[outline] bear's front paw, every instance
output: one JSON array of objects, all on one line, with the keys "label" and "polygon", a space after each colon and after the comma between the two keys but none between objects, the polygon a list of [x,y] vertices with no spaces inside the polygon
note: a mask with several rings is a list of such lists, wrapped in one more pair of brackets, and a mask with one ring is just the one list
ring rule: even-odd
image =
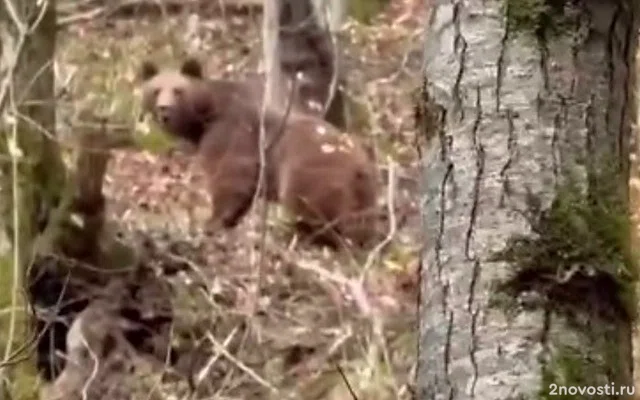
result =
[{"label": "bear's front paw", "polygon": [[220,232],[224,228],[224,224],[222,220],[219,218],[210,218],[210,220],[209,218],[205,224],[204,231],[204,232],[206,236],[211,237],[215,235]]},{"label": "bear's front paw", "polygon": [[233,229],[238,225],[239,219],[234,215],[228,216],[224,215],[222,216],[212,217],[206,222],[205,227],[205,233],[207,236],[211,236],[221,231],[228,231]]}]

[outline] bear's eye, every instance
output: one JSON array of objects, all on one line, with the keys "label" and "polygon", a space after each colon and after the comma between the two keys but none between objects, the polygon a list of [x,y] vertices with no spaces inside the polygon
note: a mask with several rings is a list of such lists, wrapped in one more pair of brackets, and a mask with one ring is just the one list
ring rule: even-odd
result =
[{"label": "bear's eye", "polygon": [[174,88],[173,91],[175,96],[178,97],[182,97],[184,93],[184,88]]}]

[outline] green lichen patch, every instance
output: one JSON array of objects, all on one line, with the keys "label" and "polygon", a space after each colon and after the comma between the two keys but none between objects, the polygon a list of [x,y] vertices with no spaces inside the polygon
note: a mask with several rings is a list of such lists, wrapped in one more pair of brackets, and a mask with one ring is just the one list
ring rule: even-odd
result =
[{"label": "green lichen patch", "polygon": [[567,347],[561,349],[548,363],[543,366],[542,371],[542,383],[539,394],[539,400],[545,400],[553,398],[566,399],[574,399],[577,397],[565,391],[570,386],[584,385],[590,383],[584,373],[584,361],[579,352],[571,348]]},{"label": "green lichen patch", "polygon": [[[608,360],[595,358],[584,352],[584,349],[563,345],[551,351],[550,358],[542,367],[542,383],[537,397],[541,400],[562,399],[566,400],[575,399],[615,399],[620,398],[615,395],[617,388],[610,380],[594,382],[597,377],[606,377],[612,375],[606,369],[608,365],[615,365],[607,362]],[[597,354],[612,355],[617,353],[611,344],[602,339],[592,344],[602,350]],[[606,351],[610,349],[615,351]]]},{"label": "green lichen patch", "polygon": [[367,24],[371,23],[374,18],[381,12],[384,7],[388,5],[389,0],[357,0],[349,2],[348,7],[348,11],[350,16],[351,16],[360,22]]},{"label": "green lichen patch", "polygon": [[544,307],[551,306],[554,311],[572,314],[580,309],[590,315],[616,319],[634,319],[636,312],[634,283],[637,278],[637,271],[630,247],[630,228],[626,202],[615,187],[617,179],[604,179],[605,175],[591,179],[586,193],[573,180],[557,190],[556,197],[549,209],[540,210],[530,201],[531,225],[532,235],[515,236],[509,239],[505,248],[493,255],[492,260],[508,262],[513,267],[513,275],[506,281],[496,284],[495,304],[506,305],[524,291],[538,293]]},{"label": "green lichen patch", "polygon": [[442,127],[446,119],[446,111],[443,106],[438,103],[430,93],[428,88],[429,84],[428,78],[425,76],[419,88],[414,89],[411,95],[414,106],[414,115],[415,127],[419,136],[419,140],[423,140],[428,144],[434,137],[442,134]]},{"label": "green lichen patch", "polygon": [[557,34],[562,31],[568,21],[564,12],[565,0],[505,0],[503,7],[504,12],[510,31],[517,33],[524,33],[533,35],[537,37],[544,37],[546,33]]},{"label": "green lichen patch", "polygon": [[137,148],[158,154],[167,152],[176,146],[177,140],[154,125],[155,124],[140,124],[133,135],[133,142]]}]

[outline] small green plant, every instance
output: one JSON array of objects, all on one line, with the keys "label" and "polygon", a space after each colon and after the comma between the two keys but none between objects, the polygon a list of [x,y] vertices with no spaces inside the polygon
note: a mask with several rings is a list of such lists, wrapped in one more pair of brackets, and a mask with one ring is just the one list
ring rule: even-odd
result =
[{"label": "small green plant", "polygon": [[175,140],[160,130],[152,123],[145,121],[137,125],[133,138],[136,147],[156,154],[165,152],[171,149],[175,144]]},{"label": "small green plant", "polygon": [[546,302],[553,302],[555,311],[591,307],[596,304],[611,316],[634,319],[636,312],[636,299],[634,287],[637,276],[637,266],[630,247],[630,234],[631,230],[625,197],[619,193],[617,176],[603,171],[607,169],[604,165],[598,174],[593,176],[588,188],[583,190],[576,179],[570,179],[556,190],[556,196],[549,209],[540,210],[540,201],[530,194],[529,211],[532,234],[513,237],[509,239],[505,248],[493,256],[494,261],[507,261],[513,268],[513,275],[507,281],[497,284],[497,299],[506,300],[500,293],[509,293],[508,298],[514,298],[521,292],[533,290],[541,294]]},{"label": "small green plant", "polygon": [[526,33],[541,38],[548,33],[558,34],[567,22],[564,13],[564,0],[504,0],[503,8],[510,31],[517,33]]},{"label": "small green plant", "polygon": [[361,22],[366,24],[370,24],[375,16],[377,16],[382,10],[389,2],[389,0],[354,0],[348,3],[349,13],[352,17]]}]

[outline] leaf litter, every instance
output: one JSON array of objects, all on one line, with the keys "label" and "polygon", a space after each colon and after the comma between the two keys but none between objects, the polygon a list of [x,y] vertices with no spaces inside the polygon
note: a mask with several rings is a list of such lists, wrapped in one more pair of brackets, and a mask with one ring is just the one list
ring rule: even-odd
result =
[{"label": "leaf litter", "polygon": [[[408,224],[399,229],[388,250],[363,274],[362,257],[337,256],[325,250],[298,245],[276,211],[271,209],[265,226],[256,210],[233,231],[208,237],[201,228],[210,212],[204,177],[189,151],[163,148],[114,150],[105,182],[109,218],[131,237],[143,235],[152,239],[159,251],[180,265],[164,278],[173,286],[174,344],[194,348],[188,363],[196,398],[352,399],[338,366],[359,399],[410,399],[417,337],[416,309],[419,218],[416,211],[418,168],[410,93],[419,83],[423,16],[415,12],[406,17],[406,1],[396,1],[369,26],[349,19],[341,33],[348,90],[353,100],[351,124],[355,132],[373,140],[382,158],[396,160],[399,183],[395,201],[415,210]],[[59,110],[63,122],[74,107],[100,107],[127,120],[137,118],[135,83],[136,68],[147,57],[161,64],[175,65],[187,54],[200,56],[211,76],[236,78],[259,69],[261,54],[261,17],[257,14],[186,13],[159,18],[94,19],[72,24],[60,33],[62,48],[58,62],[62,71],[75,71],[68,97]],[[158,398],[188,398],[186,384],[166,381],[152,388]],[[253,293],[259,281],[261,295],[255,300]],[[262,245],[261,229],[268,229]]]}]

